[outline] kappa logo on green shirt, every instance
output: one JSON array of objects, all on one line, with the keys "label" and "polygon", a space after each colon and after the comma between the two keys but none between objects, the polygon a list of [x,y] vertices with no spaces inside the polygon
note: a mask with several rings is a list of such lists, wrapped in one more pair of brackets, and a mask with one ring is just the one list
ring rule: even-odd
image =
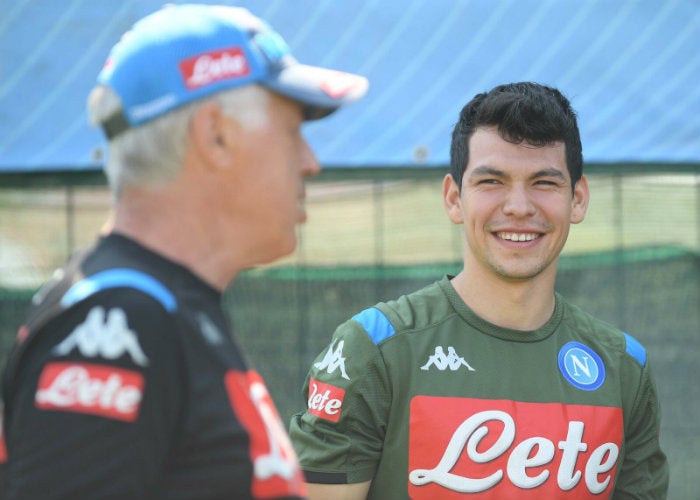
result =
[{"label": "kappa logo on green shirt", "polygon": [[326,370],[328,374],[332,374],[338,369],[339,369],[343,378],[349,381],[350,379],[346,372],[345,365],[345,358],[342,353],[344,345],[344,340],[340,341],[334,351],[334,346],[337,339],[336,338],[330,345],[324,357],[321,361],[314,364],[314,367],[320,370]]},{"label": "kappa logo on green shirt", "polygon": [[446,355],[442,346],[435,346],[435,353],[429,357],[428,362],[421,366],[421,370],[428,371],[433,366],[442,372],[448,369],[452,371],[456,371],[464,366],[470,371],[475,371],[464,358],[458,355],[453,346],[448,346],[448,353]]}]

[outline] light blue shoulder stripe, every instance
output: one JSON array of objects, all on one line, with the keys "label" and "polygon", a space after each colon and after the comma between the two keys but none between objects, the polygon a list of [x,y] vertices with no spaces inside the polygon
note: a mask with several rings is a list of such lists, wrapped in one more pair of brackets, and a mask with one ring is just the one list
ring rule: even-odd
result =
[{"label": "light blue shoulder stripe", "polygon": [[646,363],[647,354],[645,348],[634,338],[630,334],[624,333],[625,338],[626,342],[626,352],[634,358],[644,367]]},{"label": "light blue shoulder stripe", "polygon": [[177,311],[177,301],[172,293],[161,283],[150,275],[136,270],[123,268],[116,268],[97,273],[74,284],[61,299],[61,306],[68,307],[102,290],[119,287],[127,287],[139,290],[149,295],[159,302],[170,313]]},{"label": "light blue shoulder stripe", "polygon": [[374,307],[365,310],[355,315],[352,319],[361,324],[369,336],[376,345],[395,334],[395,329],[385,314],[378,309]]}]

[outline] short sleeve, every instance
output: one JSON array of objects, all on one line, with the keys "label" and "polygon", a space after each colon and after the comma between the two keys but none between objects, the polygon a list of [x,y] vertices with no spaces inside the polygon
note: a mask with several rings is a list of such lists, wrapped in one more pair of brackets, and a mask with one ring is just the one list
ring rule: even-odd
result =
[{"label": "short sleeve", "polygon": [[307,410],[293,416],[290,428],[291,438],[297,452],[308,482],[335,484],[363,482],[372,479],[381,455],[391,399],[391,390],[383,358],[379,349],[364,327],[354,318],[338,327],[328,347],[313,361],[303,389],[303,395],[307,403]]}]

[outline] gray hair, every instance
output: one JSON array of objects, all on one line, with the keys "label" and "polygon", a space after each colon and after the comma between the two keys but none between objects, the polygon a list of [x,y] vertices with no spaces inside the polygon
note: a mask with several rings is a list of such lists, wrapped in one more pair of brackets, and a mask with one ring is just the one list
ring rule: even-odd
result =
[{"label": "gray hair", "polygon": [[[105,172],[114,197],[118,198],[125,187],[132,186],[159,187],[178,177],[184,159],[188,128],[195,110],[204,102],[214,102],[229,116],[237,120],[241,126],[247,129],[255,129],[264,126],[269,119],[268,108],[269,95],[267,90],[257,85],[249,85],[218,93],[206,99],[195,101],[140,126],[130,129],[111,139],[105,166]],[[108,87],[100,85],[93,89],[88,99],[88,113],[92,124],[99,126],[110,116],[122,109],[121,100],[113,90]]]}]

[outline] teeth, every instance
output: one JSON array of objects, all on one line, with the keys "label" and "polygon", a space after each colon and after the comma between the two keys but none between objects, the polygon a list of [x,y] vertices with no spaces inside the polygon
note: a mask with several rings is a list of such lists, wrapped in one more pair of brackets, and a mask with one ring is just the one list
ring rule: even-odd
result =
[{"label": "teeth", "polygon": [[532,233],[510,233],[502,232],[497,234],[499,237],[506,240],[522,242],[535,240],[539,235]]}]

